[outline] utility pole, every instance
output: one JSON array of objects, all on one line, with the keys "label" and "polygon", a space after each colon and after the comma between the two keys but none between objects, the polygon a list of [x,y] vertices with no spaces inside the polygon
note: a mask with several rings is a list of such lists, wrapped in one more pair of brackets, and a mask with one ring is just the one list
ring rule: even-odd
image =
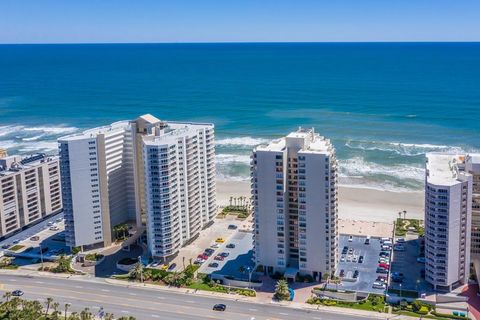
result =
[{"label": "utility pole", "polygon": [[141,256],[138,256],[138,260],[141,266],[142,267],[140,272],[141,282],[142,283],[145,285],[144,283],[143,276],[143,264],[141,258]]},{"label": "utility pole", "polygon": [[44,271],[44,266],[43,253],[43,249],[41,243],[39,244],[40,252],[41,266],[41,270]]}]

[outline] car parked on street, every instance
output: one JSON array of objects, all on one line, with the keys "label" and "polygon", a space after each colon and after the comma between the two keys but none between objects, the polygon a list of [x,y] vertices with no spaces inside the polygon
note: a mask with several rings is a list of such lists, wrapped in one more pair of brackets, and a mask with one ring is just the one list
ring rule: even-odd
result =
[{"label": "car parked on street", "polygon": [[226,248],[232,249],[235,248],[235,244],[231,243],[227,245]]},{"label": "car parked on street", "polygon": [[225,311],[226,309],[226,305],[224,304],[216,304],[213,306],[213,310],[216,311]]},{"label": "car parked on street", "polygon": [[24,292],[21,290],[15,290],[13,291],[12,292],[12,296],[18,297],[23,296]]}]

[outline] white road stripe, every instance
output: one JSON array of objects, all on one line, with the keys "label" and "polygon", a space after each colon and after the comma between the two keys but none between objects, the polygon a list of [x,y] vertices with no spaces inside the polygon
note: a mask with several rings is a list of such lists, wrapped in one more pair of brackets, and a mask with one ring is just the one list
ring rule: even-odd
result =
[{"label": "white road stripe", "polygon": [[121,310],[122,313],[129,313],[129,311],[125,310]]},{"label": "white road stripe", "polygon": [[184,302],[191,303],[195,303],[195,302],[191,300],[188,300]]},{"label": "white road stripe", "polygon": [[15,282],[18,280],[12,279],[8,279],[8,281]]},{"label": "white road stripe", "polygon": [[129,293],[129,295],[134,296],[138,295],[134,293]]},{"label": "white road stripe", "polygon": [[106,292],[110,292],[110,290],[105,289],[101,289],[101,291]]},{"label": "white road stripe", "polygon": [[258,311],[258,309],[254,309],[252,308],[248,310],[251,311],[255,311],[253,312]]},{"label": "white road stripe", "polygon": [[158,318],[160,318],[160,316],[155,314],[152,314],[151,317]]},{"label": "white road stripe", "polygon": [[283,315],[288,315],[288,313],[281,312],[278,314]]}]

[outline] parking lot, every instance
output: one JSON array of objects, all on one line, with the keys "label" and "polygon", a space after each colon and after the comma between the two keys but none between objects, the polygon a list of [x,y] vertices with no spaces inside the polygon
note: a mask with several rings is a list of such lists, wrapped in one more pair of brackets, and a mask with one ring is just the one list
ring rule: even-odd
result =
[{"label": "parking lot", "polygon": [[[69,249],[65,244],[64,223],[63,218],[60,214],[59,216],[53,217],[43,222],[41,226],[35,226],[36,228],[26,233],[22,233],[21,237],[17,235],[14,240],[8,239],[4,244],[5,249],[12,248],[12,245],[16,246],[18,249],[11,251],[15,256],[25,258],[18,261],[22,261],[21,265],[25,265],[31,263],[37,263],[40,258],[42,258],[46,261],[49,260],[53,260],[60,255],[67,254]],[[42,250],[42,255],[39,251]]]},{"label": "parking lot", "polygon": [[[385,289],[377,289],[372,287],[378,276],[386,276],[386,274],[377,274],[376,271],[378,265],[379,257],[381,250],[381,243],[379,238],[371,238],[369,244],[365,244],[366,236],[351,236],[351,241],[349,241],[350,235],[340,235],[339,240],[339,255],[340,259],[337,267],[336,275],[342,279],[341,284],[329,284],[330,289],[339,289],[373,293],[382,294]],[[343,255],[342,251],[344,247],[348,247],[351,253]],[[358,271],[358,277],[354,280],[353,275],[356,270]],[[359,264],[358,259],[363,255],[363,262]],[[340,276],[343,269],[343,277]]]},{"label": "parking lot", "polygon": [[[254,262],[252,261],[253,255],[253,233],[249,232],[237,231],[230,239],[224,243],[211,255],[207,261],[203,263],[198,272],[221,276],[229,276],[239,280],[248,280],[249,275],[248,270],[254,271]],[[228,255],[223,261],[215,260],[215,256],[223,252],[228,253]],[[227,248],[228,245],[234,245],[234,248]],[[218,264],[212,267],[211,263]]]},{"label": "parking lot", "polygon": [[[200,236],[191,243],[180,249],[178,254],[171,260],[167,261],[167,263],[175,266],[169,270],[180,271],[183,269],[184,264],[187,265],[190,261],[194,262],[199,254],[201,254],[214,243],[216,239],[221,238],[226,242],[220,243],[219,246],[228,244],[231,238],[235,236],[240,230],[251,230],[251,216],[246,220],[239,220],[232,216],[227,216],[224,218],[216,218],[211,226],[201,231]],[[237,226],[237,229],[228,229],[229,224]],[[220,249],[216,249],[215,254],[220,253]],[[250,248],[253,246],[250,243]]]},{"label": "parking lot", "polygon": [[[401,286],[402,290],[409,290],[416,291],[420,293],[428,293],[430,287],[423,277],[420,275],[425,266],[424,264],[417,261],[420,250],[420,242],[417,235],[410,235],[407,236],[403,245],[405,251],[394,251],[391,270],[393,272],[403,273],[404,277]],[[400,290],[400,283],[391,281],[390,288]]]}]

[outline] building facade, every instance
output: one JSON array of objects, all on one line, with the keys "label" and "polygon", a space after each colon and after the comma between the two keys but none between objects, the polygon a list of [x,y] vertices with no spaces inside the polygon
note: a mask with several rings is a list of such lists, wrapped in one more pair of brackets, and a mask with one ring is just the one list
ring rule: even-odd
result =
[{"label": "building facade", "polygon": [[480,154],[469,154],[465,156],[465,171],[472,175],[472,211],[471,234],[471,261],[475,267],[476,275],[477,279],[480,279]]},{"label": "building facade", "polygon": [[173,163],[168,163],[170,170],[179,170],[169,177],[169,184],[174,185],[178,184],[178,191],[169,188],[169,192],[178,199],[181,234],[178,235],[181,245],[199,232],[198,228],[207,225],[214,216],[216,209],[215,195],[208,198],[209,193],[215,193],[214,151],[213,126],[187,123],[167,123],[149,115],[144,115],[132,121],[120,121],[108,126],[93,129],[59,139],[61,166],[63,180],[64,208],[66,223],[66,239],[70,246],[81,246],[85,248],[110,245],[113,239],[112,232],[114,226],[128,221],[134,223],[140,232],[147,225],[147,236],[151,253],[155,257],[165,257],[177,252],[178,246],[170,249],[168,255],[155,249],[153,242],[164,241],[165,230],[153,223],[154,219],[166,220],[172,213],[152,205],[158,196],[163,196],[164,188],[160,188],[152,177],[164,174],[163,165],[154,162],[153,150],[157,149],[157,156],[162,157],[164,142],[169,147],[175,146],[176,157]]},{"label": "building facade", "polygon": [[206,124],[167,123],[158,134],[144,138],[145,195],[147,215],[147,233],[150,253],[156,258],[166,259],[176,253],[181,246],[198,236],[200,232],[214,217],[216,213],[215,164],[214,132],[213,125]]},{"label": "building facade", "polygon": [[3,157],[0,157],[0,239],[8,236],[30,225],[40,221],[50,215],[61,212],[62,206],[61,184],[58,158],[40,154],[22,158],[19,156],[9,156],[3,151]]},{"label": "building facade", "polygon": [[470,270],[470,253],[472,210],[472,194],[473,178],[471,174],[465,171],[465,156],[440,153],[427,153],[426,170],[425,201],[425,280],[434,286],[434,290],[450,291],[457,286],[467,283]]},{"label": "building facade", "polygon": [[254,211],[254,252],[257,265],[262,265],[267,273],[282,272],[288,278],[294,278],[297,273],[310,275],[317,279],[326,273],[333,274],[336,270],[338,241],[337,174],[337,162],[334,148],[329,140],[315,133],[313,129],[307,130],[301,128],[284,138],[273,141],[268,146],[259,146],[253,152],[251,166],[251,180]]}]

